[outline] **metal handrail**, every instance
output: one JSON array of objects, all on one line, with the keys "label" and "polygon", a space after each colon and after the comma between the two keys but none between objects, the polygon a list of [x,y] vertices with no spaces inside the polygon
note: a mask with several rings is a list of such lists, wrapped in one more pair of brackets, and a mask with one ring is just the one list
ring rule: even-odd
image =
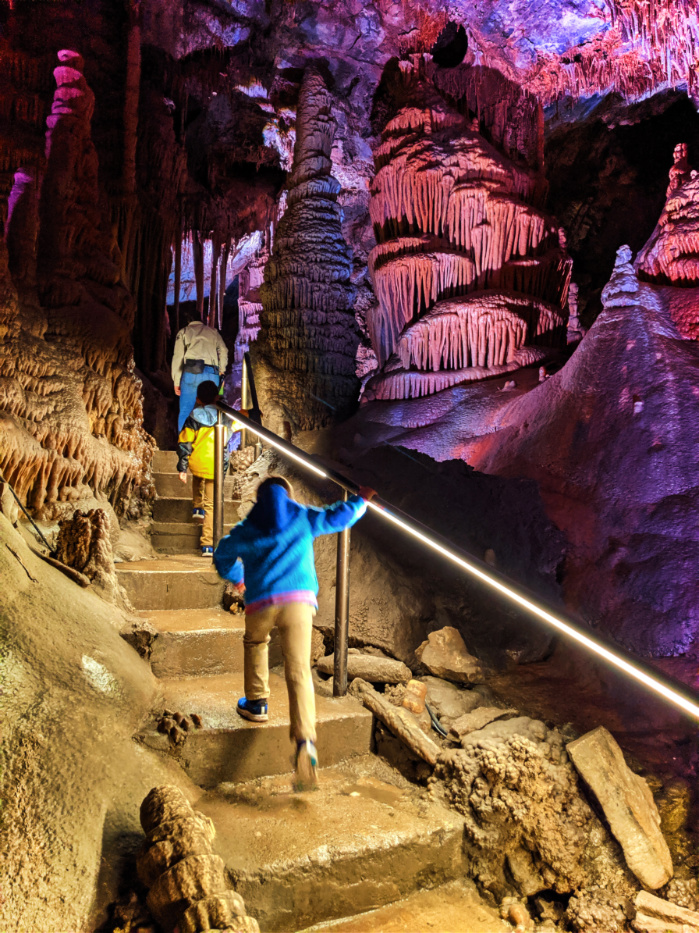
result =
[{"label": "metal handrail", "polygon": [[[610,639],[592,631],[549,605],[530,590],[515,582],[489,565],[453,545],[448,539],[381,498],[377,497],[368,502],[368,508],[383,519],[404,531],[507,599],[560,633],[570,638],[699,721],[699,697],[680,682],[668,676],[620,647]],[[355,482],[329,467],[321,466],[313,457],[268,429],[246,417],[221,401],[216,401],[217,407],[289,458],[320,477],[331,480],[350,494],[358,494],[360,487]]]}]

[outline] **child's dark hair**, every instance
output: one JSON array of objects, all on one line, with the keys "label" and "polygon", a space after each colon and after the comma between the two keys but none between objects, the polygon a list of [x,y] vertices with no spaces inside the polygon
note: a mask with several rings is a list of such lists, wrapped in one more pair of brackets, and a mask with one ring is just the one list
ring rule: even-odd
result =
[{"label": "child's dark hair", "polygon": [[293,498],[293,488],[289,481],[280,476],[270,476],[263,480],[257,488],[257,494],[258,500],[261,491],[271,486],[276,485],[280,486],[285,489],[289,498]]},{"label": "child's dark hair", "polygon": [[197,400],[203,404],[208,405],[214,402],[218,396],[219,388],[216,383],[210,380],[202,381],[197,387]]}]

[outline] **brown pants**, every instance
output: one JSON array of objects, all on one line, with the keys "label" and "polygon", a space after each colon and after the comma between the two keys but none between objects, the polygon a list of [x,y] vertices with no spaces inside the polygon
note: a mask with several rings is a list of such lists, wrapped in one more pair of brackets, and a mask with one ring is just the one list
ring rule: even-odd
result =
[{"label": "brown pants", "polygon": [[205,515],[200,542],[202,546],[213,546],[213,503],[214,479],[207,479],[193,475],[193,508],[203,508]]},{"label": "brown pants", "polygon": [[268,647],[271,629],[276,625],[280,632],[289,700],[291,737],[298,741],[306,739],[316,741],[315,706],[315,696],[311,670],[312,621],[316,611],[312,606],[302,603],[289,603],[270,607],[246,616],[244,643],[244,675],[245,695],[248,700],[264,699],[269,697],[269,680]]}]

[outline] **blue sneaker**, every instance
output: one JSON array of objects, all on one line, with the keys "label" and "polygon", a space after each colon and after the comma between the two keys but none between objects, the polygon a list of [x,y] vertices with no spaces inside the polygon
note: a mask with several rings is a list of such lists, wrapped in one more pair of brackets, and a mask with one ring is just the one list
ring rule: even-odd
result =
[{"label": "blue sneaker", "polygon": [[264,722],[268,721],[268,706],[267,699],[248,700],[244,697],[237,702],[237,711],[240,716],[252,722]]},{"label": "blue sneaker", "polygon": [[213,546],[201,546],[201,556],[205,558],[209,557],[213,559]]},{"label": "blue sneaker", "polygon": [[205,519],[205,513],[204,509],[200,508],[193,508],[192,515],[192,521],[199,523],[203,523]]},{"label": "blue sneaker", "polygon": [[298,791],[304,791],[317,789],[318,782],[317,781],[316,769],[318,764],[318,754],[314,743],[310,740],[302,740],[297,743],[296,762],[296,769],[295,789]]}]

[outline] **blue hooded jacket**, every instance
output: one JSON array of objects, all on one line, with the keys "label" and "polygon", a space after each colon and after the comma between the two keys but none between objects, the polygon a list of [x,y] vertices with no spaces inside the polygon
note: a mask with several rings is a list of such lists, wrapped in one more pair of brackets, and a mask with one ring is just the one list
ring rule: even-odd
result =
[{"label": "blue hooded jacket", "polygon": [[358,495],[324,508],[304,506],[289,498],[285,488],[280,485],[272,484],[261,489],[256,503],[246,518],[232,528],[229,534],[222,538],[214,554],[215,566],[222,577],[235,583],[245,582],[247,608],[253,612],[255,604],[291,593],[310,594],[314,603],[319,589],[314,561],[313,540],[320,535],[339,532],[355,523],[366,511],[366,502]]}]

